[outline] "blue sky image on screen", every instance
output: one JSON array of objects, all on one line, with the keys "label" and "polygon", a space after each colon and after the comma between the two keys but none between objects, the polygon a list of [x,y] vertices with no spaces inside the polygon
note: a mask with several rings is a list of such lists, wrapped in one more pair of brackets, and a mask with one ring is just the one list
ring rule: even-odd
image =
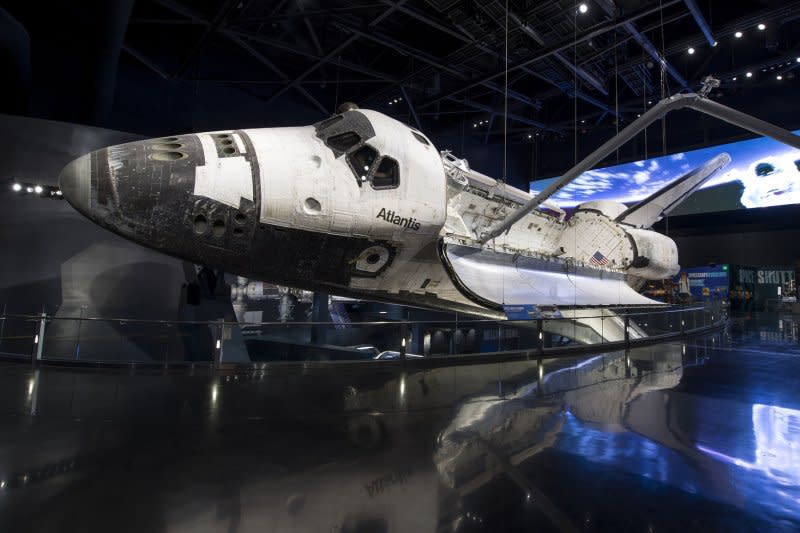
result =
[{"label": "blue sky image on screen", "polygon": [[[763,137],[649,159],[585,172],[549,200],[562,207],[569,208],[590,200],[612,200],[630,204],[646,198],[661,188],[724,151],[731,156],[731,163],[715,175],[700,188],[704,189],[736,181],[743,185],[740,202],[746,208],[766,207],[800,203],[800,151],[768,138]],[[558,178],[531,181],[530,186],[533,193],[542,190]]]}]

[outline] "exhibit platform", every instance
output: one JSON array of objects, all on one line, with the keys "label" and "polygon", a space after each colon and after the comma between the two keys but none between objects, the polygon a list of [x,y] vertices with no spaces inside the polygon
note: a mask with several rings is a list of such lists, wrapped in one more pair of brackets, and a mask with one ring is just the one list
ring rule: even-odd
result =
[{"label": "exhibit platform", "polygon": [[6,359],[0,365],[0,531],[408,531],[531,530],[554,531],[796,531],[800,526],[796,441],[800,425],[798,320],[789,316],[759,315],[733,318],[722,329],[629,348],[553,353],[531,358],[476,359],[460,356],[361,362],[314,361],[242,365],[56,364]]}]

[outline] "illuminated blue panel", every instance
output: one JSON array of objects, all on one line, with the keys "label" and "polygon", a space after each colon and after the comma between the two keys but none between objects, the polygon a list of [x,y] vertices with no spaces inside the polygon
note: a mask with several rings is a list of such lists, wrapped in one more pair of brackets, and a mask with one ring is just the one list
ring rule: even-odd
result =
[{"label": "illuminated blue panel", "polygon": [[[612,200],[628,204],[642,200],[722,152],[727,152],[732,158],[730,165],[714,176],[671,214],[679,214],[775,206],[800,203],[800,151],[768,138],[757,138],[599,169],[587,171],[551,198],[559,206],[569,208],[590,200]],[[541,191],[558,178],[531,181],[531,192]]]}]

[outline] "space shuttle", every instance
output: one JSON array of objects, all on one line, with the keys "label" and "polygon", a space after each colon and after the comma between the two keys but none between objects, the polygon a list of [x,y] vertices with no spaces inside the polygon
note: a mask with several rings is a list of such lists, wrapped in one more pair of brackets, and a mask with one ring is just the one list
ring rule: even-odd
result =
[{"label": "space shuttle", "polygon": [[[567,307],[648,305],[655,303],[635,290],[643,281],[670,277],[680,270],[675,242],[649,228],[731,159],[723,153],[634,206],[608,201],[591,201],[577,206],[570,215],[540,194],[532,195],[471,169],[466,160],[437,149],[424,133],[377,111],[349,106],[311,126],[232,130],[169,136],[106,147],[69,162],[60,175],[60,188],[71,205],[95,223],[130,240],[178,258],[256,280],[339,295],[502,318],[504,306],[526,305]],[[543,195],[552,194],[572,179],[569,172]],[[664,100],[621,133],[644,121]]]}]

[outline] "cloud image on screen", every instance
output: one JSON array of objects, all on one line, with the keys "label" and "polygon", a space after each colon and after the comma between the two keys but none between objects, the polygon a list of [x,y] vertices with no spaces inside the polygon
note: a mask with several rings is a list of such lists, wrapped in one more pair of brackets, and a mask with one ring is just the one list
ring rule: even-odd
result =
[{"label": "cloud image on screen", "polygon": [[[588,171],[582,174],[550,199],[561,207],[570,208],[590,200],[611,200],[631,204],[644,199],[724,151],[731,156],[731,163],[715,175],[690,197],[672,214],[683,214],[734,209],[767,207],[800,203],[800,151],[768,138],[757,138]],[[541,191],[558,178],[531,181],[531,192]]]}]

